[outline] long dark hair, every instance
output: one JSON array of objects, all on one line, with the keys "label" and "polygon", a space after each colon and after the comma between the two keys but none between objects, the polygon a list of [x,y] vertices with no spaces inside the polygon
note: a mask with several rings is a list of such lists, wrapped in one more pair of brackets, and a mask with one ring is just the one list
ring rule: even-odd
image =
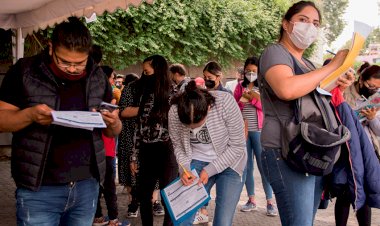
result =
[{"label": "long dark hair", "polygon": [[[245,74],[245,71],[248,65],[254,65],[258,67],[259,59],[254,56],[250,57],[248,57],[245,62],[243,70],[243,80],[242,85],[243,87],[247,87],[247,85],[251,82],[246,78]],[[258,83],[256,79],[254,82],[254,86],[258,87]]]},{"label": "long dark hair", "polygon": [[[154,70],[154,75],[143,75],[139,81],[138,79],[138,87],[142,93],[143,92],[145,83],[149,76],[155,76],[155,81],[153,89],[154,97],[154,102],[152,110],[152,116],[156,121],[167,120],[167,114],[169,110],[169,104],[170,86],[171,82],[168,73],[168,64],[166,60],[163,56],[159,55],[152,55],[144,60],[142,63],[149,62]],[[141,107],[144,103],[140,103]]]},{"label": "long dark hair", "polygon": [[[320,23],[322,23],[321,13],[314,3],[315,2],[307,1],[299,1],[291,6],[286,13],[283,18],[283,20],[285,20],[290,21],[293,16],[303,10],[305,7],[310,6],[316,9],[318,13],[319,17]],[[281,23],[280,31],[280,35],[279,39],[281,40],[282,36],[283,36],[284,30]]]},{"label": "long dark hair", "polygon": [[194,80],[191,80],[186,86],[184,91],[179,94],[173,98],[172,103],[178,106],[178,114],[180,121],[184,124],[188,125],[199,122],[207,116],[208,109],[214,105],[215,101],[215,97],[210,94],[206,89],[198,88]]}]

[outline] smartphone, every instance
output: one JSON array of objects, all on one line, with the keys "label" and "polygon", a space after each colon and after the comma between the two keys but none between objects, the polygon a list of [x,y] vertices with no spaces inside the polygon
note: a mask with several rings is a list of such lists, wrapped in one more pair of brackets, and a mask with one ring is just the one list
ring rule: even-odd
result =
[{"label": "smartphone", "polygon": [[102,112],[103,111],[107,111],[112,112],[120,107],[117,105],[112,104],[105,102],[101,102],[98,108],[98,111]]}]

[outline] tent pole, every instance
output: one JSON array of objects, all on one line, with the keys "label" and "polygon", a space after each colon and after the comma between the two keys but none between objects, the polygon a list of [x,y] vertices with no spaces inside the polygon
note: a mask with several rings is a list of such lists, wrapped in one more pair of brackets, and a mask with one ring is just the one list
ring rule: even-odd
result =
[{"label": "tent pole", "polygon": [[22,30],[23,29],[19,28],[17,30],[17,48],[16,46],[17,52],[17,60],[24,57],[24,39],[22,35]]},{"label": "tent pole", "polygon": [[13,60],[13,64],[15,64],[17,60],[24,57],[24,39],[22,35],[22,30],[23,29],[19,28],[13,31],[17,34],[16,35],[12,35],[12,50]]}]

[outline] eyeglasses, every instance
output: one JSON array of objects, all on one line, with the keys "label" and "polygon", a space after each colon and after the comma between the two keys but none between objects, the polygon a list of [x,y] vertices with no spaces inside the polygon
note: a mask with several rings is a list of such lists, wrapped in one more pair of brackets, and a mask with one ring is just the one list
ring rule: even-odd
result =
[{"label": "eyeglasses", "polygon": [[368,89],[373,90],[378,90],[379,88],[377,86],[370,84],[366,81],[363,82],[363,83]]},{"label": "eyeglasses", "polygon": [[87,60],[87,59],[84,61],[82,61],[86,63],[84,64],[78,64],[66,62],[59,62],[63,60],[61,59],[57,56],[55,51],[53,51],[55,57],[57,62],[57,65],[62,68],[66,70],[71,67],[72,67],[77,71],[82,71],[86,68]]}]

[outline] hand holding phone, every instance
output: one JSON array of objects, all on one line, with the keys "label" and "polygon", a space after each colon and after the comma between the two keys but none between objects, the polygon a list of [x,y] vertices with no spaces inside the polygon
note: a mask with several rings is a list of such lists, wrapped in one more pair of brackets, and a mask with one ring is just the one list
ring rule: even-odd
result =
[{"label": "hand holding phone", "polygon": [[101,102],[98,108],[99,113],[100,112],[105,111],[112,112],[120,107],[117,105],[112,104],[105,102]]}]

